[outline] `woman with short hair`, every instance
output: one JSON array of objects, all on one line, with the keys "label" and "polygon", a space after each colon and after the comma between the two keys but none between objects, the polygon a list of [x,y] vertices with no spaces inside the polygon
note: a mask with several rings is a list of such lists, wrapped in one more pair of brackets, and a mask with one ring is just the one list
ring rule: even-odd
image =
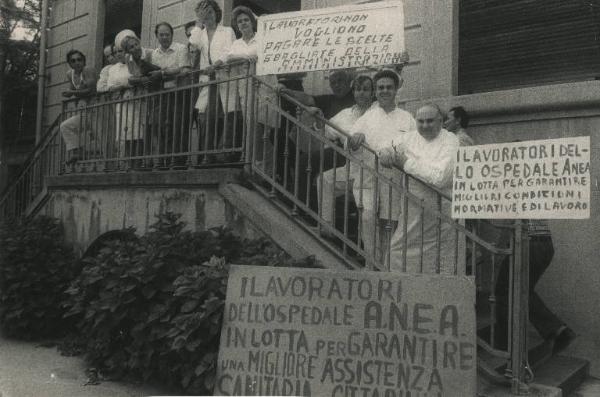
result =
[{"label": "woman with short hair", "polygon": [[[266,75],[259,78],[266,84],[259,84],[254,96],[256,108],[252,108],[255,104],[250,102],[252,85],[252,78],[238,80],[236,88],[241,108],[247,128],[250,129],[250,115],[254,114],[256,123],[260,124],[257,130],[262,132],[264,127],[268,128],[268,136],[272,134],[272,129],[279,127],[279,115],[275,110],[277,103],[277,95],[272,87],[277,87],[277,78],[272,75]],[[255,63],[258,57],[258,48],[256,38],[257,19],[252,10],[244,6],[238,6],[232,12],[232,20],[231,24],[241,37],[233,42],[226,59],[227,63],[238,63],[232,67],[231,75],[236,76],[251,76],[255,74]],[[259,162],[264,171],[270,170],[272,160],[272,143],[263,142],[261,133],[254,136],[255,154],[255,161]],[[244,60],[249,62],[240,64],[239,62]],[[265,156],[265,162],[261,161]]]},{"label": "woman with short hair", "polygon": [[[216,67],[222,65],[225,61],[235,37],[234,31],[229,27],[225,27],[221,24],[222,10],[214,0],[202,0],[197,5],[195,10],[197,17],[197,25],[191,32],[189,41],[200,53],[199,66],[203,74],[200,78],[201,83],[217,79],[224,79],[228,77],[224,71],[215,71]],[[221,83],[218,88],[219,96],[215,85],[200,88],[196,106],[199,112],[199,125],[201,129],[205,127],[207,119],[209,126],[207,133],[213,130],[218,118],[222,118],[221,113],[229,113],[236,110],[236,98],[234,90],[228,90],[228,83]],[[216,147],[224,145],[223,131],[219,131],[215,137],[207,136],[208,146],[203,149],[213,149],[212,140],[218,140]],[[205,146],[205,139],[201,137],[201,145]]]},{"label": "woman with short hair", "polygon": [[[96,72],[91,68],[86,67],[86,57],[81,51],[74,49],[68,52],[66,56],[66,60],[70,68],[67,72],[67,78],[69,82],[69,89],[62,93],[63,97],[68,98],[83,98],[95,93],[96,85]],[[84,140],[81,135],[86,131],[91,130],[91,114],[85,114],[83,121],[79,113],[68,118],[61,123],[59,129],[66,147],[67,155],[67,164],[73,164],[79,160],[82,155]]]}]

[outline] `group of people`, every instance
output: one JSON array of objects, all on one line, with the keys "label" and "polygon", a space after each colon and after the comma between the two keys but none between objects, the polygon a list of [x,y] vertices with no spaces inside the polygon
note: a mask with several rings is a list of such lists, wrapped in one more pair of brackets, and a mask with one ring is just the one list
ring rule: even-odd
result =
[{"label": "group of people", "polygon": [[[383,68],[374,73],[357,74],[351,70],[334,70],[329,73],[330,95],[313,96],[304,92],[302,73],[261,77],[254,105],[250,103],[250,79],[239,78],[233,83],[199,85],[193,96],[174,90],[169,101],[159,109],[148,101],[133,106],[125,100],[107,110],[114,136],[109,139],[122,154],[183,152],[201,149],[238,148],[242,146],[242,123],[249,124],[249,115],[261,127],[251,143],[254,147],[253,159],[275,183],[286,181],[307,205],[335,228],[336,194],[351,197],[360,214],[359,242],[369,260],[388,265],[391,270],[423,273],[453,273],[457,245],[449,224],[421,207],[436,208],[449,215],[449,202],[443,199],[441,209],[438,195],[429,186],[448,193],[451,188],[453,164],[458,147],[475,144],[468,133],[469,115],[463,107],[454,107],[445,112],[433,103],[425,104],[413,115],[397,106],[396,96],[403,83],[400,68]],[[197,82],[223,81],[232,76],[253,74],[248,63],[239,63],[257,58],[256,17],[250,8],[239,6],[232,11],[232,28],[222,25],[222,10],[214,0],[201,0],[195,8],[197,20],[184,25],[188,44],[173,42],[173,28],[167,21],[157,24],[154,31],[159,46],[154,50],[143,48],[134,31],[124,30],[117,34],[114,41],[104,49],[106,64],[98,76],[86,64],[85,54],[75,49],[67,53],[69,89],[62,94],[66,97],[87,97],[92,94],[119,91],[123,99],[134,97],[134,87],[144,86],[151,90],[176,88],[178,81],[194,82],[191,71],[200,71]],[[74,115],[61,123],[61,133],[66,145],[70,162],[76,162],[81,154],[83,136],[93,127],[80,115]],[[545,307],[537,295],[532,295],[532,322],[541,313],[540,327],[563,346],[573,338],[572,332]],[[289,131],[289,120],[297,115],[298,104],[302,105],[308,118],[300,118],[314,133],[321,134],[330,143],[322,145],[308,145]],[[531,260],[536,270],[531,290],[551,260],[551,237],[537,228],[533,251],[538,238],[549,258]],[[399,186],[403,186],[420,201],[404,200],[399,189],[382,183],[373,170]],[[157,137],[149,136],[149,124],[161,123],[160,113],[175,121],[160,128]],[[388,247],[376,239],[383,234],[382,227],[391,224],[392,237]],[[336,145],[352,156],[335,155]],[[193,122],[198,132],[197,141],[190,136]],[[183,112],[173,118],[174,108],[191,110]],[[405,173],[415,177],[405,187]],[[167,142],[155,148],[150,142]],[[312,176],[304,174],[305,169],[313,170]],[[226,71],[220,66],[230,64]]]},{"label": "group of people", "polygon": [[[122,100],[111,110],[115,128],[114,147],[122,156],[187,152],[193,144],[195,149],[240,149],[242,145],[242,124],[249,114],[248,79],[237,79],[231,83],[202,85],[192,93],[180,91],[165,94],[160,106],[147,99],[134,99],[134,88],[142,86],[151,92],[193,82],[205,83],[212,80],[251,74],[250,64],[239,62],[257,59],[256,17],[248,7],[240,6],[233,10],[232,28],[221,25],[222,11],[215,0],[201,0],[196,7],[197,20],[186,24],[185,33],[189,40],[187,45],[173,41],[174,28],[167,21],[157,24],[154,31],[159,45],[155,50],[142,47],[140,40],[132,30],[126,29],[116,34],[114,42],[104,47],[105,65],[99,75],[85,65],[85,56],[80,50],[72,50],[67,55],[69,88],[62,96],[89,99],[91,94],[118,91]],[[68,152],[68,162],[76,162],[81,155],[85,141],[91,136],[95,136],[93,117],[101,117],[88,113],[84,116],[75,114],[62,122],[61,133]],[[275,127],[279,123],[273,116],[264,119],[266,103],[277,94],[264,91],[259,96],[257,112],[259,122]],[[196,124],[200,136],[192,140],[189,134],[192,121]],[[181,120],[172,120],[175,108],[179,109]],[[269,82],[276,85],[274,77],[266,76]],[[226,64],[232,65],[226,72],[221,66]],[[236,39],[235,29],[240,37]],[[157,145],[151,142],[167,143]]]},{"label": "group of people", "polygon": [[[173,89],[182,78],[189,85],[190,71],[198,71],[198,82],[223,81],[231,77],[252,73],[249,65],[238,60],[256,60],[258,51],[256,37],[257,20],[252,10],[241,5],[232,11],[232,28],[222,25],[222,10],[215,0],[201,0],[196,7],[197,20],[185,25],[188,44],[173,42],[173,27],[167,22],[159,22],[153,30],[159,45],[154,49],[143,48],[137,35],[132,30],[123,30],[115,36],[114,42],[104,48],[106,64],[98,76],[86,64],[86,57],[79,49],[67,53],[70,88],[62,94],[66,97],[87,97],[91,94],[119,92],[122,100],[109,107],[96,107],[96,114],[76,114],[62,122],[61,131],[68,153],[68,162],[76,162],[81,155],[83,142],[95,138],[93,117],[109,120],[110,126],[103,133],[110,134],[107,147],[124,157],[148,154],[183,153],[200,149],[241,148],[243,123],[248,123],[250,114],[268,135],[268,145],[258,132],[254,138],[255,159],[275,159],[264,171],[278,181],[298,179],[300,197],[316,210],[320,201],[322,217],[331,222],[335,195],[332,189],[344,174],[345,156],[335,155],[334,145],[343,146],[364,163],[374,169],[375,159],[380,160],[380,173],[401,184],[401,169],[444,191],[450,186],[454,153],[459,144],[473,144],[465,130],[469,117],[463,108],[452,108],[445,124],[452,133],[443,128],[444,114],[435,104],[426,105],[416,113],[416,118],[396,105],[396,95],[403,83],[398,69],[383,68],[372,77],[368,74],[357,75],[351,70],[334,70],[329,75],[330,95],[312,96],[304,92],[301,73],[261,77],[255,108],[249,103],[250,79],[239,78],[226,83],[200,85],[193,95]],[[374,173],[352,161],[350,168],[353,200],[361,206],[362,242],[368,257],[375,258],[377,229],[382,220],[398,222],[401,210],[399,191],[394,188],[389,196],[379,183],[380,194],[375,193]],[[406,243],[408,259],[421,255],[421,249],[411,249],[422,242],[423,260],[431,268],[437,264],[433,254],[441,242],[443,259],[454,255],[443,255],[447,238],[439,242],[436,219],[418,216],[421,211],[416,207],[410,207],[406,239],[403,227],[397,227],[392,239],[390,267],[400,266],[400,257]],[[306,107],[308,116],[317,116],[310,126],[331,140],[331,145],[325,147],[322,154],[310,155],[311,145],[290,133],[285,117],[296,116],[297,103],[284,98],[291,98]],[[143,85],[153,92],[165,87],[168,97],[160,101],[136,99],[134,89]],[[435,197],[415,183],[410,186],[426,205],[435,203]],[[349,137],[322,123],[322,119],[329,120]],[[194,121],[198,132],[196,139],[189,135]],[[308,167],[313,170],[311,181],[303,170]],[[312,145],[312,151],[319,150],[319,145]],[[301,171],[292,169],[299,162]],[[230,64],[226,71],[220,66]]]}]

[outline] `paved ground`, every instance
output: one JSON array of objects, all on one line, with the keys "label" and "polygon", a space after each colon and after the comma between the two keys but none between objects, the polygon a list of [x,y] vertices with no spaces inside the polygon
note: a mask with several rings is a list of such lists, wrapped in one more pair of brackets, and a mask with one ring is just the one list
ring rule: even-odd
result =
[{"label": "paved ground", "polygon": [[[5,339],[0,337],[0,397],[138,397],[145,396],[170,395],[169,391],[152,387],[105,381],[97,385],[85,385],[87,378],[85,374],[85,365],[80,357],[62,357],[55,347],[42,347],[34,343],[30,343]],[[589,377],[577,390],[568,397],[600,397],[600,379]]]},{"label": "paved ground", "polygon": [[55,347],[51,348],[43,347],[33,343],[28,343],[0,338],[0,397],[133,397],[155,395],[165,395],[169,392],[149,387],[144,387],[116,382],[102,382],[97,385],[84,385],[87,380],[85,373],[85,365],[80,357],[62,357]]},{"label": "paved ground", "polygon": [[583,384],[568,397],[600,397],[600,379],[592,377],[589,377]]}]

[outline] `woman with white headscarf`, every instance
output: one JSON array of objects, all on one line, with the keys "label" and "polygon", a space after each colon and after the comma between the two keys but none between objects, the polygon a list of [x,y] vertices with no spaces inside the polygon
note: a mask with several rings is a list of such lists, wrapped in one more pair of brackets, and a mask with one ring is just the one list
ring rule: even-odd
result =
[{"label": "woman with white headscarf", "polygon": [[136,35],[132,30],[127,29],[118,33],[115,38],[115,52],[118,54],[119,62],[113,66],[109,72],[108,84],[110,89],[115,90],[126,88],[121,97],[122,102],[116,104],[115,110],[116,126],[117,158],[130,157],[142,154],[141,151],[141,143],[146,125],[146,110],[145,101],[139,100],[131,100],[134,96],[134,92],[131,86],[132,78],[136,78],[132,72],[132,65],[134,62],[131,55],[125,51],[127,42],[130,38],[134,42],[140,43]]}]

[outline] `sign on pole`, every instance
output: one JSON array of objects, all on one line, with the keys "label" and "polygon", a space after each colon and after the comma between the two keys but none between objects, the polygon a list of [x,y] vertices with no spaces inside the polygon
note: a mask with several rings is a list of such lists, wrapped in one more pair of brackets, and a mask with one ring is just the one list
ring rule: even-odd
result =
[{"label": "sign on pole", "polygon": [[413,275],[383,272],[337,272],[319,269],[279,268],[248,266],[231,266],[219,353],[215,395],[376,396],[432,396],[459,397],[476,395],[475,286],[473,279],[433,275]]},{"label": "sign on pole", "polygon": [[401,55],[405,48],[404,41],[404,25],[403,4],[400,0],[365,4],[275,14],[260,17],[257,30],[258,52],[257,75],[288,73],[396,64],[401,62]]},{"label": "sign on pole", "polygon": [[554,139],[465,147],[460,147],[456,159],[453,182],[452,205],[452,218],[540,219],[588,219],[590,214],[590,137],[581,137]]}]

